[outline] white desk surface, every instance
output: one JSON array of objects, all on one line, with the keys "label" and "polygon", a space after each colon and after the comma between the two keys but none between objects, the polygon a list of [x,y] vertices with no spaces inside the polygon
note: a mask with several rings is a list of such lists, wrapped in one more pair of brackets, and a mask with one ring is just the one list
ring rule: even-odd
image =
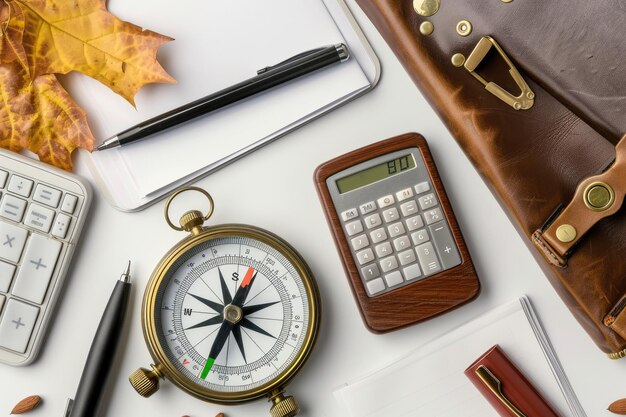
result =
[{"label": "white desk surface", "polygon": [[[335,417],[332,390],[347,381],[398,358],[471,317],[526,293],[530,296],[587,415],[593,417],[613,415],[605,410],[612,401],[626,396],[624,382],[626,359],[611,362],[598,350],[555,293],[516,231],[471,164],[405,73],[392,52],[353,0],[347,1],[382,62],[383,75],[375,90],[197,183],[211,192],[217,204],[212,223],[242,222],[272,230],[295,246],[309,263],[321,289],[324,312],[319,342],[307,366],[287,389],[300,400],[304,417]],[[319,203],[312,177],[317,165],[345,152],[410,130],[420,132],[427,138],[481,279],[483,291],[474,302],[436,319],[385,335],[371,334],[363,325]],[[97,325],[114,284],[128,259],[133,261],[134,288],[130,316],[117,363],[113,364],[113,376],[102,415],[113,417],[176,417],[180,416],[211,417],[223,410],[228,417],[268,416],[268,404],[263,400],[238,406],[227,407],[200,402],[164,381],[160,391],[149,399],[138,397],[126,379],[138,366],[146,366],[152,361],[143,340],[140,322],[141,297],[149,275],[161,256],[184,235],[168,228],[162,219],[163,201],[139,213],[124,213],[114,210],[96,193],[90,216],[45,347],[34,365],[16,368],[0,365],[0,414],[7,415],[17,401],[31,394],[40,394],[45,401],[39,409],[28,414],[33,417],[61,417],[67,397],[74,394]],[[77,161],[77,172],[89,178],[82,154]]]}]

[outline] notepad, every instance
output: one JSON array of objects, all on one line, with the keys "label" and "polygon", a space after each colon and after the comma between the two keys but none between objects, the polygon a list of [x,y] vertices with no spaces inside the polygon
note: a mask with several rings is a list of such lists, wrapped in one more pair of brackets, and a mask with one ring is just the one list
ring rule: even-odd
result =
[{"label": "notepad", "polygon": [[350,382],[334,391],[335,397],[342,408],[346,417],[500,417],[464,374],[464,370],[493,345],[498,344],[561,416],[586,417],[586,416],[528,299],[521,298],[495,309],[463,325],[455,330],[417,350],[408,356],[380,370]]},{"label": "notepad", "polygon": [[134,210],[142,207],[174,189],[214,170],[277,138],[372,88],[377,81],[379,73],[378,61],[342,0],[274,0],[267,2],[252,0],[233,1],[161,0],[109,0],[109,9],[122,18],[175,38],[160,49],[159,59],[168,72],[178,80],[175,85],[151,85],[143,88],[136,97],[136,109],[102,85],[86,77],[70,77],[70,90],[87,112],[93,131],[99,142],[145,120],[254,76],[259,69],[276,64],[299,53],[324,46],[346,43],[352,56],[348,61],[319,71],[147,139],[121,148],[93,153],[90,167],[98,184],[113,205],[123,210]]}]

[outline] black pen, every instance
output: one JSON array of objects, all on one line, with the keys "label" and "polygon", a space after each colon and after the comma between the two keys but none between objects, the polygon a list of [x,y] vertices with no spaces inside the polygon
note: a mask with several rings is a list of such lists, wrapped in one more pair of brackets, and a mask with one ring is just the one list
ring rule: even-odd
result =
[{"label": "black pen", "polygon": [[93,417],[97,415],[101,400],[110,374],[111,366],[114,361],[126,314],[131,286],[130,281],[130,260],[126,270],[121,276],[114,288],[104,312],[90,349],[74,400],[69,400],[63,417]]},{"label": "black pen", "polygon": [[95,150],[104,150],[128,144],[189,121],[193,119],[265,91],[294,79],[311,73],[315,71],[349,59],[349,52],[345,44],[337,44],[302,53],[276,65],[264,68],[258,71],[256,76],[197,100],[152,118],[130,128],[108,139],[98,146]]}]

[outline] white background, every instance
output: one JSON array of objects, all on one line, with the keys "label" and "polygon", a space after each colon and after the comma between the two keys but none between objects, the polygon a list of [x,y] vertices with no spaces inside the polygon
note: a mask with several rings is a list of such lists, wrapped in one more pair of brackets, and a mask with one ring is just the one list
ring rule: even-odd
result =
[{"label": "white background", "polygon": [[[309,263],[318,281],[325,309],[319,342],[308,364],[287,390],[299,398],[305,416],[334,417],[332,392],[335,387],[370,370],[379,368],[474,316],[526,293],[530,296],[586,413],[591,417],[612,415],[605,409],[612,401],[626,396],[624,381],[626,361],[610,361],[591,341],[555,293],[508,219],[444,126],[409,79],[386,44],[353,1],[347,1],[382,62],[383,74],[379,85],[372,92],[197,183],[211,192],[217,204],[211,224],[238,222],[252,224],[273,231],[294,245]],[[418,131],[427,138],[483,285],[481,296],[472,303],[436,319],[389,334],[375,335],[367,331],[361,320],[324,217],[312,179],[314,169],[323,162],[367,144],[409,131]],[[130,315],[117,362],[111,364],[113,376],[102,415],[114,417],[152,416],[157,417],[211,417],[221,410],[231,417],[267,416],[268,404],[263,400],[239,406],[227,407],[204,403],[190,397],[166,381],[151,399],[141,399],[127,383],[127,376],[139,366],[147,366],[151,361],[141,333],[140,310],[144,286],[159,258],[184,235],[168,228],[163,221],[163,201],[134,215],[115,211],[96,193],[90,216],[44,350],[33,365],[19,369],[0,365],[0,415],[6,415],[17,401],[28,395],[39,394],[45,399],[42,407],[28,415],[35,417],[54,417],[62,414],[67,397],[74,394],[96,328],[112,288],[128,259],[132,259],[134,285]],[[77,173],[89,177],[82,154],[77,161]],[[123,9],[115,12],[124,19]]]}]

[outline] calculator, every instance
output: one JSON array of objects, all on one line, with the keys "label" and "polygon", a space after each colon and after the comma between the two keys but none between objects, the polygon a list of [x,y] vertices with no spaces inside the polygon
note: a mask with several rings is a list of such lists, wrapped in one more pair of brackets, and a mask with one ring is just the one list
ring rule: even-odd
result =
[{"label": "calculator", "polygon": [[425,139],[417,133],[409,133],[373,144],[341,156],[319,166],[315,175],[317,189],[347,275],[364,320],[369,329],[375,332],[391,331],[438,315],[474,299],[480,291],[480,283]]},{"label": "calculator", "polygon": [[43,342],[46,328],[50,321],[87,215],[91,199],[90,187],[76,176],[21,155],[0,149],[0,363],[12,365],[27,365],[35,359]]}]

